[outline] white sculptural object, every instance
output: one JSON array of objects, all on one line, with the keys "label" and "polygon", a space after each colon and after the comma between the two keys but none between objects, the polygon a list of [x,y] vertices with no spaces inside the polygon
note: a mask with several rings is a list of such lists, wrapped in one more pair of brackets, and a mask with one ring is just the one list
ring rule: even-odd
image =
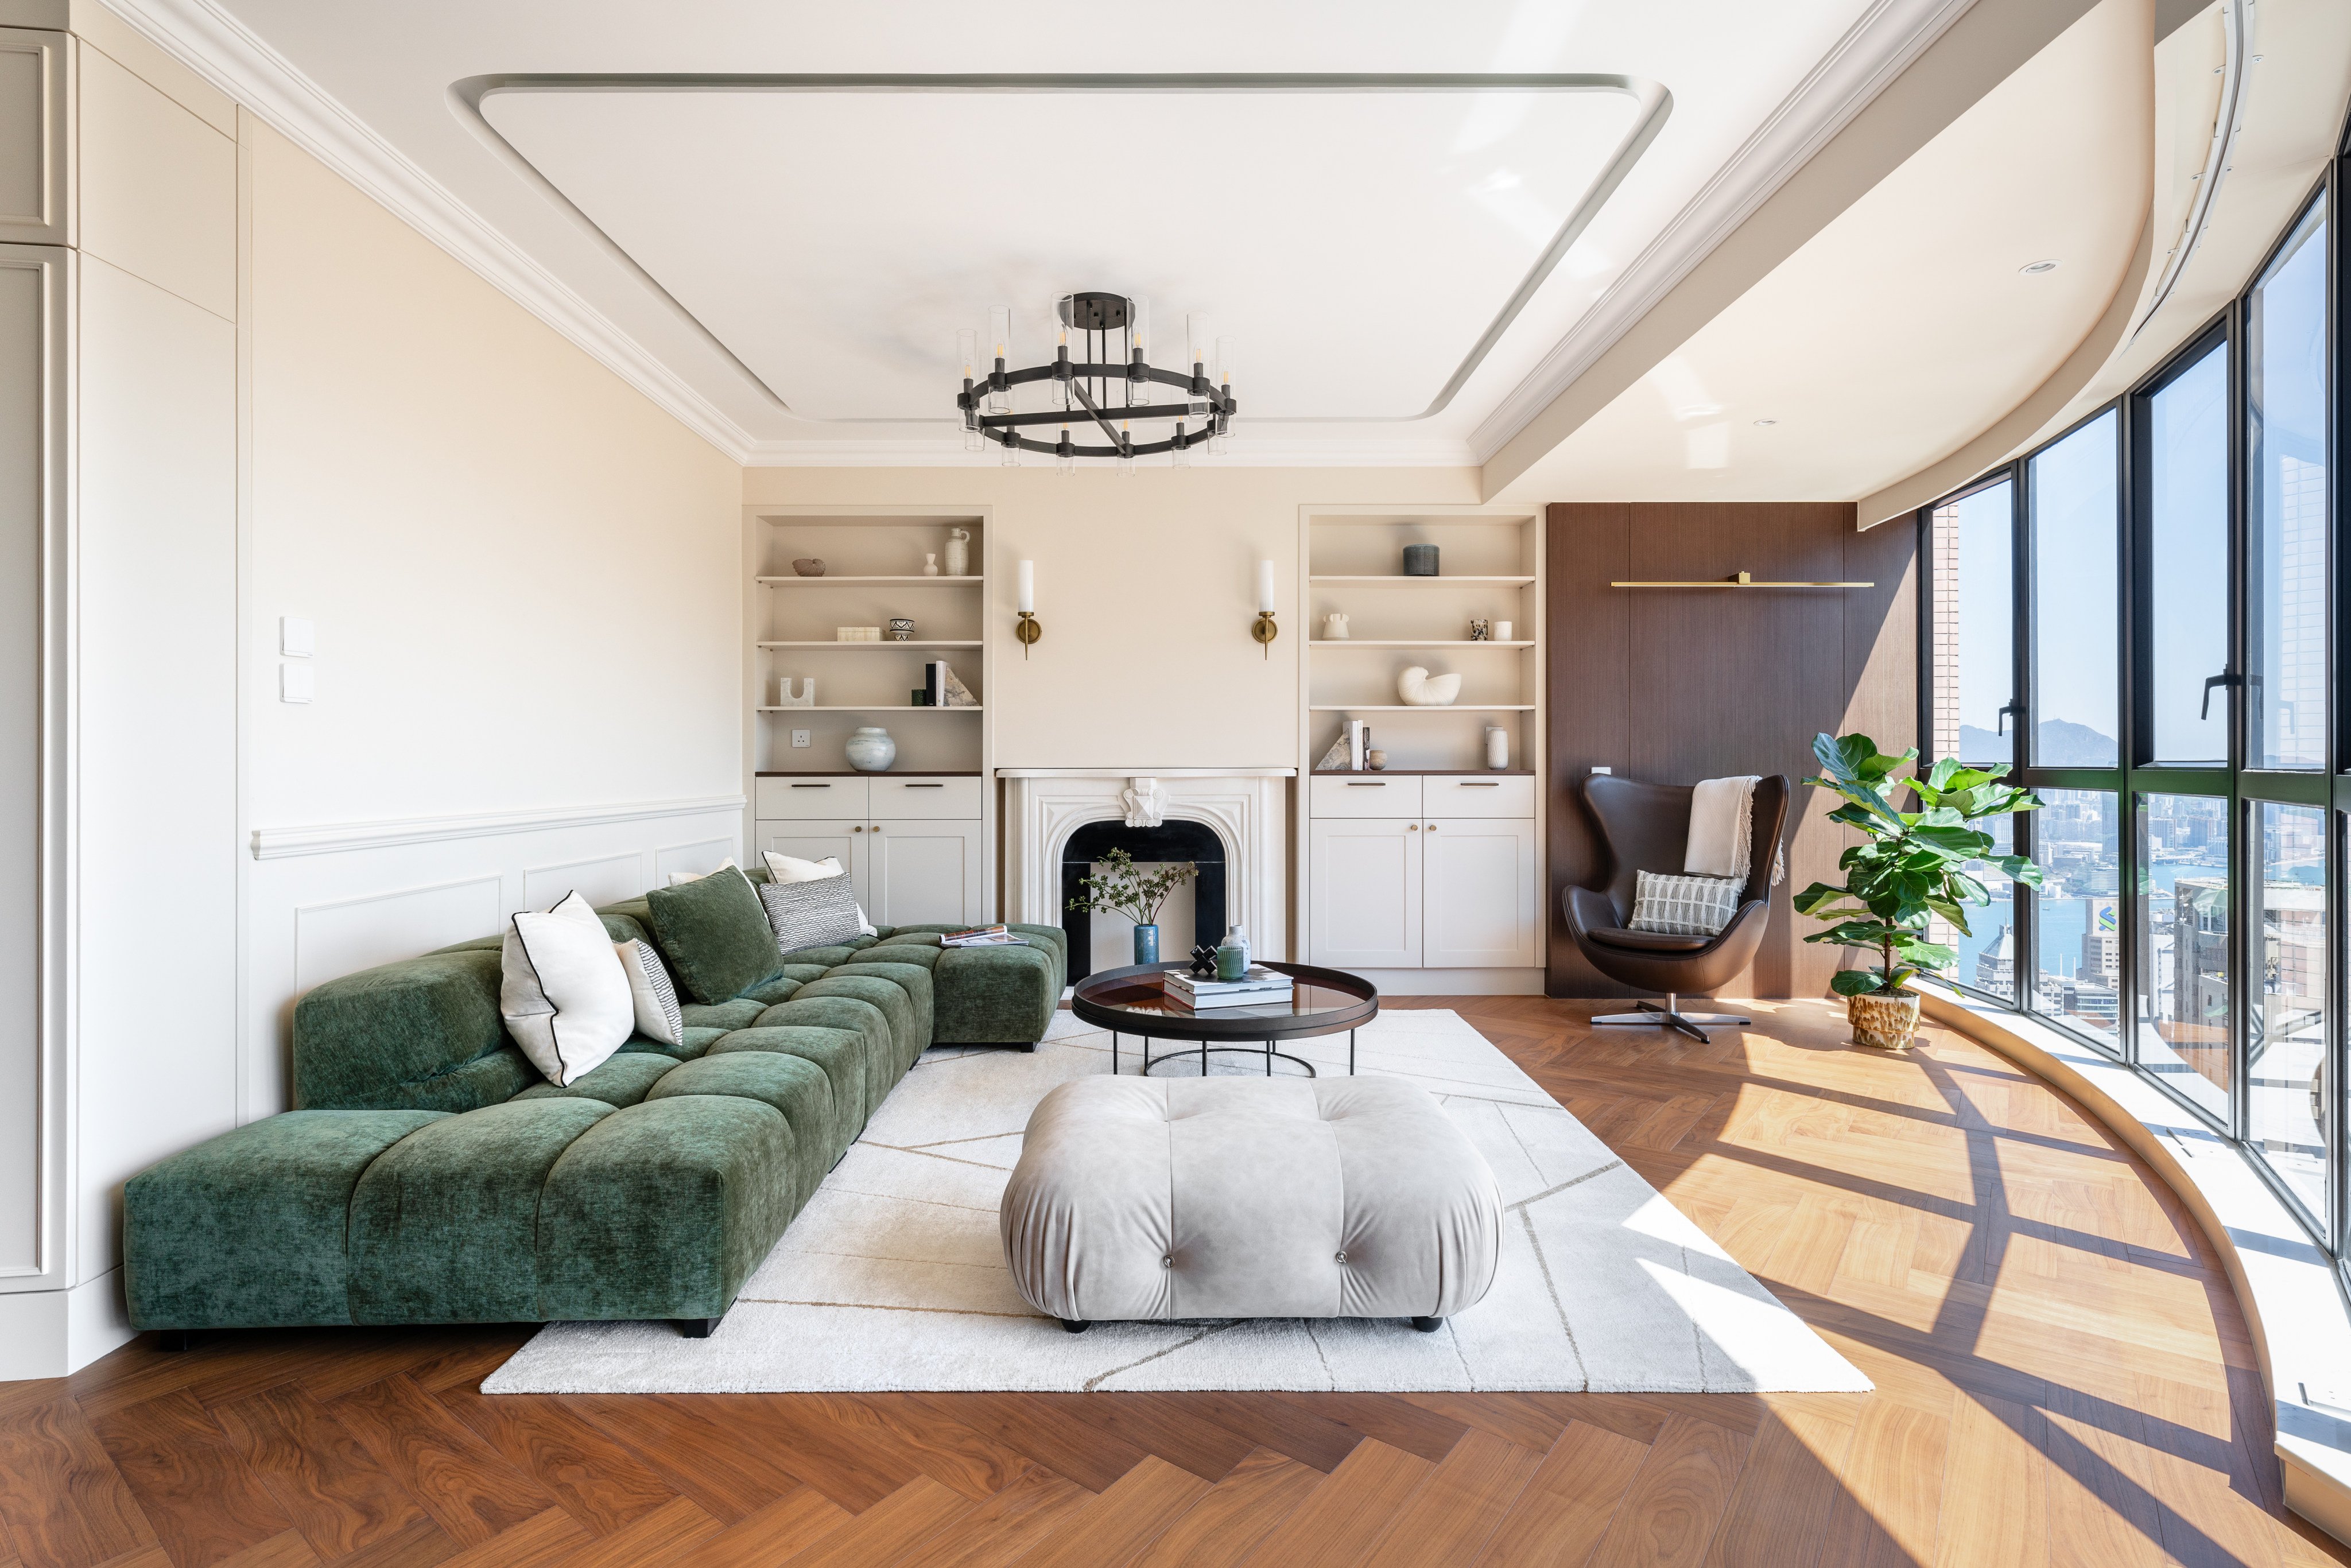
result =
[{"label": "white sculptural object", "polygon": [[813,707],[815,704],[816,681],[813,676],[806,677],[799,683],[806,688],[799,695],[794,694],[795,682],[790,676],[780,678],[778,706],[784,707]]},{"label": "white sculptural object", "polygon": [[1349,619],[1345,613],[1332,612],[1327,615],[1324,636],[1326,640],[1346,640],[1350,638]]},{"label": "white sculptural object", "polygon": [[950,528],[945,549],[945,575],[957,577],[969,575],[968,556],[969,531],[961,528]]},{"label": "white sculptural object", "polygon": [[1125,811],[1124,824],[1130,827],[1156,827],[1164,823],[1168,802],[1165,791],[1158,779],[1153,777],[1135,777],[1130,779],[1120,798]]},{"label": "white sculptural object", "polygon": [[1410,666],[1400,673],[1397,682],[1400,701],[1406,706],[1449,706],[1455,702],[1459,693],[1462,678],[1459,673],[1432,677],[1424,666]]}]

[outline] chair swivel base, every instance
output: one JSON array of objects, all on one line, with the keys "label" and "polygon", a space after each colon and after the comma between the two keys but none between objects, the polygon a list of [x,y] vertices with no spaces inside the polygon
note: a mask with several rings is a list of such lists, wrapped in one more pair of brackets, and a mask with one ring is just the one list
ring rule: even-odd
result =
[{"label": "chair swivel base", "polygon": [[1663,1006],[1646,1001],[1636,1002],[1637,1012],[1597,1016],[1589,1020],[1595,1025],[1623,1025],[1668,1028],[1704,1043],[1709,1039],[1703,1031],[1706,1027],[1751,1025],[1751,1019],[1741,1015],[1679,1012],[1677,996],[1669,992]]}]

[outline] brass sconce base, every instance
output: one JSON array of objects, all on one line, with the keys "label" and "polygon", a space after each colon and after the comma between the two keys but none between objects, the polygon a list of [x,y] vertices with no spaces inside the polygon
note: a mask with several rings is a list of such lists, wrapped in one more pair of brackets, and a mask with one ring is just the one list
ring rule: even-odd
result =
[{"label": "brass sconce base", "polygon": [[1028,656],[1028,649],[1042,637],[1041,626],[1036,620],[1031,612],[1023,611],[1019,612],[1019,621],[1015,632],[1016,639],[1023,644],[1025,660]]},{"label": "brass sconce base", "polygon": [[1272,612],[1261,612],[1252,626],[1251,634],[1260,644],[1263,651],[1263,656],[1269,659],[1270,643],[1277,638],[1279,632]]}]

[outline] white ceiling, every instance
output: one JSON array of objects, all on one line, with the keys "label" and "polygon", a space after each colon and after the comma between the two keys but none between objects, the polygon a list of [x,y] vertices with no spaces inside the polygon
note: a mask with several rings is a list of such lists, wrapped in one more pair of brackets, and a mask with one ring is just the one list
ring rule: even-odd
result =
[{"label": "white ceiling", "polygon": [[[405,0],[397,7],[255,0],[110,0],[737,456],[755,462],[958,462],[948,344],[996,297],[1040,318],[1050,294],[1074,286],[1148,291],[1165,347],[1186,311],[1207,309],[1239,340],[1238,461],[1466,463],[1482,458],[1554,394],[1582,340],[1608,340],[1967,9],[1970,0],[1679,0],[1668,6],[1607,0],[1312,0],[1282,5],[1207,0],[1178,12],[1059,0],[1007,9],[932,0],[880,5],[727,0],[654,12],[609,0]],[[1543,248],[1537,236],[1589,195],[1640,104],[1624,94],[1228,94],[1192,99],[995,95],[631,90],[653,76],[709,74],[1601,73],[1671,94],[1662,124],[1577,240],[1444,408],[1428,409]],[[600,91],[496,90],[472,107],[483,82],[572,74],[614,78]]]}]

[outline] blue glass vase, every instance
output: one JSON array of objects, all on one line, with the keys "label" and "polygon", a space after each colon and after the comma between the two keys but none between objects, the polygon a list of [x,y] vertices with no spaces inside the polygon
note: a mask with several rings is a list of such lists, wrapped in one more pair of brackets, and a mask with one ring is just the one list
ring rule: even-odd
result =
[{"label": "blue glass vase", "polygon": [[1136,966],[1159,963],[1159,926],[1153,925],[1137,925],[1133,929],[1133,944],[1134,962]]}]

